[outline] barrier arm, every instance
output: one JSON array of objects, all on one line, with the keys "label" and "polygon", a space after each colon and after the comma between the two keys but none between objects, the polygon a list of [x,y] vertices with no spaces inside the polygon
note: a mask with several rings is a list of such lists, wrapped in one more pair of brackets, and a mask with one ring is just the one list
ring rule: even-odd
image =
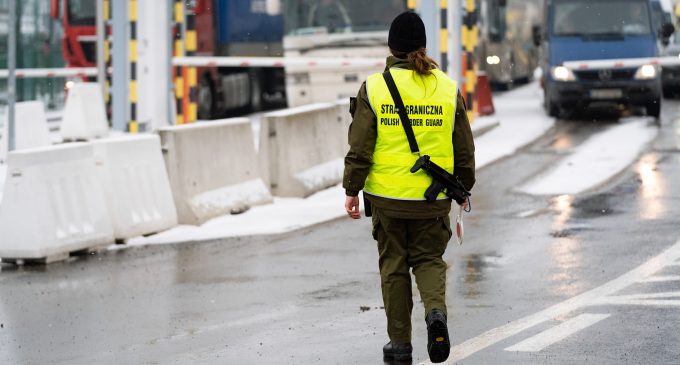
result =
[{"label": "barrier arm", "polygon": [[[41,78],[64,77],[84,77],[97,76],[97,69],[93,67],[91,68],[41,68],[17,69],[15,73],[17,78]],[[9,73],[7,69],[0,69],[0,79],[8,78]]]},{"label": "barrier arm", "polygon": [[175,66],[202,67],[287,67],[292,66],[316,68],[352,68],[375,67],[385,67],[385,60],[381,58],[296,58],[271,57],[195,57],[174,57],[172,63]]}]

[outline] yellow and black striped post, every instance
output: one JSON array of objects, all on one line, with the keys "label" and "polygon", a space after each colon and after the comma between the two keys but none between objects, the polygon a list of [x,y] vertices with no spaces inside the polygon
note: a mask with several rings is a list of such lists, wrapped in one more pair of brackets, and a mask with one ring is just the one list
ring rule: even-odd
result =
[{"label": "yellow and black striped post", "polygon": [[137,61],[138,57],[137,40],[137,18],[138,13],[137,0],[129,0],[129,23],[130,27],[129,52],[130,77],[129,84],[129,91],[130,111],[127,131],[132,134],[135,134],[139,132],[139,124],[137,118]]},{"label": "yellow and black striped post", "polygon": [[[185,76],[184,83],[184,100],[185,122],[190,123],[197,121],[197,103],[198,91],[197,86],[198,82],[197,75],[197,67],[184,67],[183,74]],[[185,46],[186,56],[194,56],[196,52],[197,48],[196,17],[195,12],[192,10],[186,13],[186,23]]]},{"label": "yellow and black striped post", "polygon": [[111,5],[110,0],[103,0],[103,16],[105,33],[104,40],[104,52],[105,74],[105,90],[104,97],[105,101],[107,118],[111,127],[112,122],[112,89],[111,74],[110,72],[112,59],[111,58],[112,37],[111,26]]},{"label": "yellow and black striped post", "polygon": [[[184,21],[184,0],[175,0],[173,9],[174,15],[174,49],[173,53],[174,57],[183,57],[184,55],[183,27]],[[174,77],[175,89],[176,115],[176,124],[185,124],[183,105],[184,91],[183,73],[182,75],[183,66],[174,66],[173,73]]]},{"label": "yellow and black striped post", "polygon": [[448,73],[448,48],[449,44],[448,31],[448,0],[440,0],[440,23],[439,40],[440,68],[443,72]]},{"label": "yellow and black striped post", "polygon": [[465,77],[465,96],[467,107],[468,119],[472,122],[474,115],[474,100],[477,78],[477,66],[475,60],[476,52],[476,48],[478,44],[478,33],[476,5],[475,0],[466,0],[466,12],[463,23],[462,30],[462,42],[465,53],[465,68],[464,73]]}]

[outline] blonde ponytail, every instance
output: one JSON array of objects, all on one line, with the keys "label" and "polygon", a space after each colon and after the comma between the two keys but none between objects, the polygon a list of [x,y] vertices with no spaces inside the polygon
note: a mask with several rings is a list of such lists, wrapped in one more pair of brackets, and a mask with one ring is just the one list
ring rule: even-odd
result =
[{"label": "blonde ponytail", "polygon": [[407,54],[407,58],[410,64],[417,73],[421,75],[430,75],[433,68],[438,67],[438,65],[433,59],[428,56],[425,48],[421,48],[418,50],[414,51]]},{"label": "blonde ponytail", "polygon": [[390,50],[393,55],[398,58],[407,60],[413,69],[415,71],[420,75],[430,75],[433,68],[439,67],[437,63],[431,58],[427,54],[426,48],[421,48],[417,50],[408,53],[397,51],[392,49]]}]

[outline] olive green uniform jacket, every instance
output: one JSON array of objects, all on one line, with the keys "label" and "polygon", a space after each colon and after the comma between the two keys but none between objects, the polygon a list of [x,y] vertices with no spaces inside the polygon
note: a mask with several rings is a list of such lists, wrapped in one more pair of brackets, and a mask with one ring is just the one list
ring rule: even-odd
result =
[{"label": "olive green uniform jacket", "polygon": [[[348,138],[350,148],[345,158],[345,166],[343,184],[347,196],[356,196],[363,188],[370,169],[377,138],[377,118],[372,109],[367,94],[365,81],[360,89],[356,100],[351,103],[350,110],[353,115],[353,120],[350,126]],[[452,136],[454,152],[454,173],[468,190],[472,189],[475,182],[475,164],[474,153],[475,149],[471,130],[462,96],[458,93],[453,135]],[[451,200],[439,200],[435,202],[398,200],[369,195],[369,199],[373,206],[381,210],[385,215],[397,218],[405,218],[422,219],[446,216],[451,210]],[[391,56],[387,60],[386,70],[393,67],[407,69],[412,69],[408,61]],[[408,143],[405,137],[404,143]]]}]

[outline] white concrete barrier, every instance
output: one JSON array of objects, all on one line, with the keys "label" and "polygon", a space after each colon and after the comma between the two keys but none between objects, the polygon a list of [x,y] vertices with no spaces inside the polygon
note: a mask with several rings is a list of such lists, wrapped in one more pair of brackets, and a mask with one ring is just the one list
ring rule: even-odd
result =
[{"label": "white concrete barrier", "polygon": [[122,240],[159,232],[177,226],[177,214],[161,150],[160,139],[157,135],[140,135],[100,140],[92,142],[100,185],[104,188],[107,204],[112,221],[115,239]]},{"label": "white concrete barrier", "polygon": [[262,177],[253,141],[253,134],[250,120],[246,118],[231,119],[163,128],[159,130],[167,169],[180,223],[197,225],[217,216],[245,211],[252,206],[272,202],[272,197]]},{"label": "white concrete barrier", "polygon": [[11,152],[8,157],[7,176],[0,211],[0,256],[4,262],[16,259],[37,259],[48,262],[64,259],[73,251],[95,248],[112,243],[114,239],[113,232],[102,188],[97,179],[92,145],[70,144],[15,151]]},{"label": "white concrete barrier", "polygon": [[[17,150],[37,147],[48,146],[52,144],[52,138],[50,137],[47,119],[42,101],[28,101],[15,104],[15,149]],[[8,134],[9,130],[8,119],[8,115],[5,113],[2,118],[2,132],[0,150],[0,162],[5,161],[7,157],[8,145]]]},{"label": "white concrete barrier", "polygon": [[343,161],[347,137],[343,121],[338,114],[338,106],[331,103],[319,103],[300,107],[265,114],[262,121],[260,151],[269,168],[269,179],[273,194],[277,196],[296,197],[305,197],[341,182],[344,168]]},{"label": "white concrete barrier", "polygon": [[98,83],[76,83],[68,90],[68,95],[64,109],[61,125],[61,135],[64,141],[85,141],[108,136],[109,130],[101,87]]}]

